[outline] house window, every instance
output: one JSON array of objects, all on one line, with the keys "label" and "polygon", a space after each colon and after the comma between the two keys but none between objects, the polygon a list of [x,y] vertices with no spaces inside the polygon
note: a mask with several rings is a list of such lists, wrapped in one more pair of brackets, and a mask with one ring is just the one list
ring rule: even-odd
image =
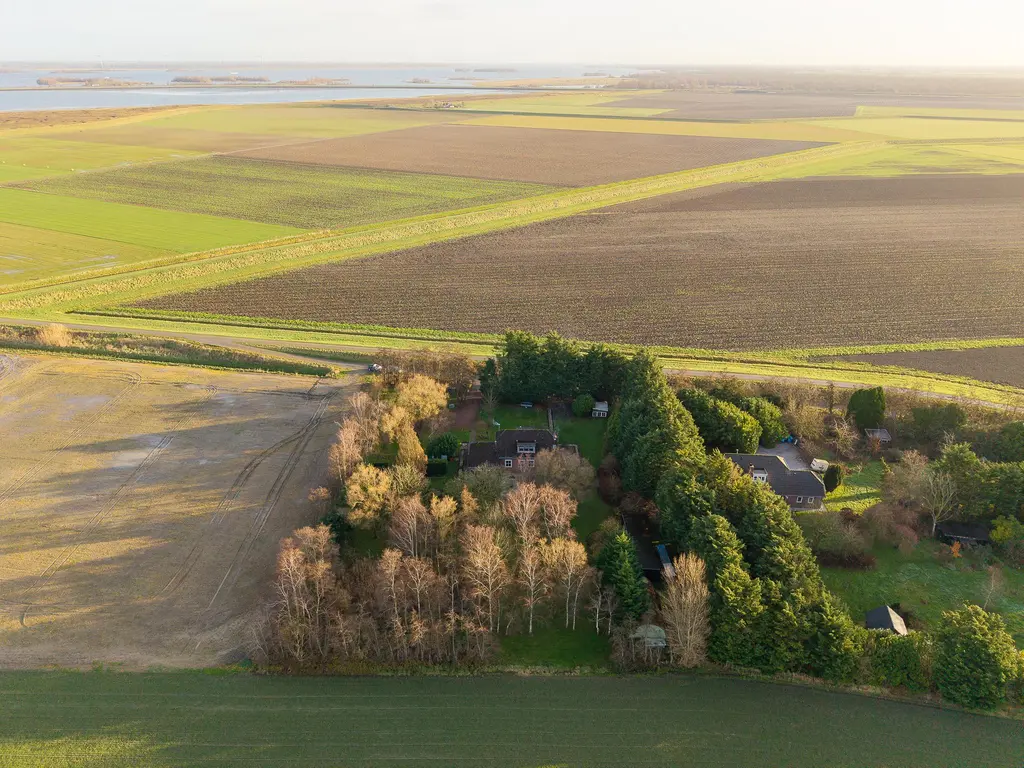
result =
[{"label": "house window", "polygon": [[517,446],[518,452],[522,454],[532,454],[536,453],[536,443],[518,443]]},{"label": "house window", "polygon": [[535,460],[531,458],[530,460],[529,458],[528,464],[530,467],[534,467],[535,465]]},{"label": "house window", "polygon": [[816,498],[812,497],[808,497],[807,500],[808,504],[812,505],[816,503]]},{"label": "house window", "polygon": [[803,503],[803,497],[801,496],[797,496],[796,501],[797,504]]},{"label": "house window", "polygon": [[512,468],[513,464],[513,460],[507,457],[504,461],[504,466],[507,468]]}]

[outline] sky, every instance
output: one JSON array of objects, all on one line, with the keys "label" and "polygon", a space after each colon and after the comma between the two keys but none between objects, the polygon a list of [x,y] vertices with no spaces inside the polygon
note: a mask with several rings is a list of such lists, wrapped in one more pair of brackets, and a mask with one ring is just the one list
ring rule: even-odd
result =
[{"label": "sky", "polygon": [[0,0],[0,61],[234,61],[576,63],[639,65],[697,64],[1024,67],[1024,3],[1016,0],[703,0],[391,0],[111,0]]}]

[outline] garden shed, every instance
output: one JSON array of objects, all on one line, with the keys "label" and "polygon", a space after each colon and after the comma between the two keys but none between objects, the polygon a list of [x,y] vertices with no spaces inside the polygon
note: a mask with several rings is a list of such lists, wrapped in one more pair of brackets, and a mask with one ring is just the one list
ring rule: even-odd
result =
[{"label": "garden shed", "polygon": [[890,606],[887,605],[878,607],[867,612],[864,626],[868,629],[888,630],[900,635],[905,635],[909,632],[906,627],[904,619],[894,610]]}]

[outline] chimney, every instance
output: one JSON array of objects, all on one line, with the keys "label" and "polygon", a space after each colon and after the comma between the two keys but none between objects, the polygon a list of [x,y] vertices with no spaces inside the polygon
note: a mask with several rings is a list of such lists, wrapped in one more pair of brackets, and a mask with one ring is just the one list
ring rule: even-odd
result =
[{"label": "chimney", "polygon": [[754,472],[755,467],[753,463],[748,464],[748,474],[752,476]]}]

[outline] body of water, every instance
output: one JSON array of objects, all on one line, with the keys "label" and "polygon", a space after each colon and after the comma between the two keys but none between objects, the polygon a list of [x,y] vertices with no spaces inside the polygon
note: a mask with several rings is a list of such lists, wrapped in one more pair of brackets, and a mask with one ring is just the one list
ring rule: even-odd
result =
[{"label": "body of water", "polygon": [[[304,81],[314,78],[341,80],[360,88],[276,88],[271,85],[218,87],[180,86],[165,89],[133,88],[106,90],[83,86],[79,89],[0,90],[0,111],[157,106],[187,104],[238,104],[405,97],[465,94],[466,90],[452,90],[450,86],[470,86],[481,80],[510,80],[559,77],[581,77],[588,73],[623,75],[635,70],[626,68],[547,66],[521,66],[501,68],[478,65],[398,67],[327,67],[285,68],[273,65],[263,67],[255,65],[193,68],[183,65],[157,69],[88,68],[84,67],[22,68],[11,66],[0,74],[0,89],[35,87],[39,78],[102,78],[169,86],[175,77],[263,77],[272,83],[282,81]],[[415,80],[417,88],[393,87],[410,85]]]}]

